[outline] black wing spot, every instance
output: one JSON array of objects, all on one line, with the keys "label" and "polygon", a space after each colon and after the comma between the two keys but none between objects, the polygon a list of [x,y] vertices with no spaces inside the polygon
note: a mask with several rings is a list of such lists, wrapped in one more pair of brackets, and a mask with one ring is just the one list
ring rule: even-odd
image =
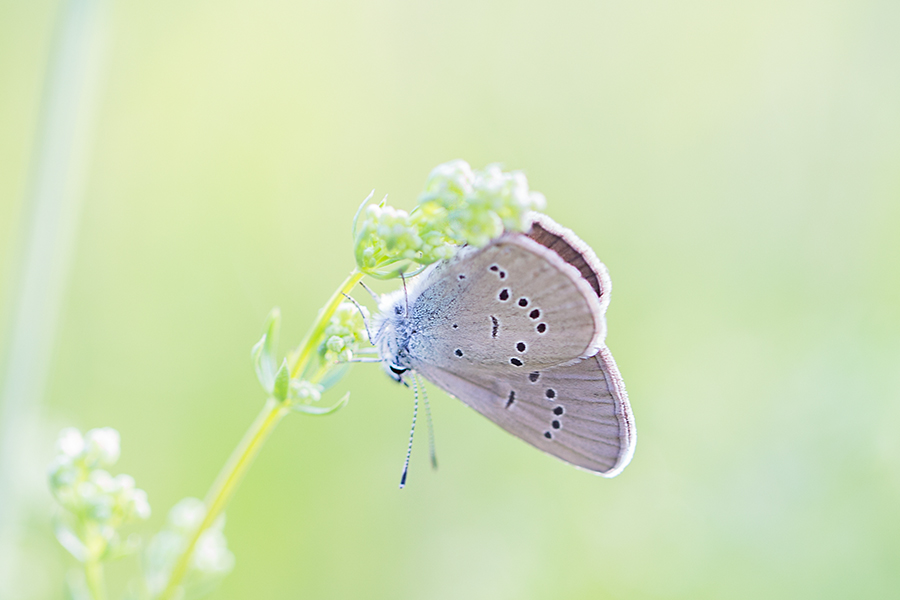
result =
[{"label": "black wing spot", "polygon": [[492,337],[495,338],[497,337],[499,328],[499,323],[498,319],[494,316],[491,316],[492,326]]},{"label": "black wing spot", "polygon": [[550,431],[546,431],[545,433],[544,431],[544,437],[548,439],[552,439],[552,435]]},{"label": "black wing spot", "polygon": [[454,323],[452,326],[453,329],[457,329],[458,328],[458,324]]},{"label": "black wing spot", "polygon": [[557,393],[556,392],[553,388],[548,388],[545,392],[545,394],[548,399],[552,399],[556,397]]},{"label": "black wing spot", "polygon": [[545,333],[547,329],[547,325],[544,323],[539,323],[536,327],[536,331],[541,334]]},{"label": "black wing spot", "polygon": [[555,429],[560,429],[561,425],[560,421],[558,420],[553,420],[551,424],[551,426]]},{"label": "black wing spot", "polygon": [[504,271],[500,271],[499,274],[500,279],[505,279],[507,275],[508,274]]},{"label": "black wing spot", "polygon": [[505,288],[500,291],[500,292],[498,296],[499,300],[504,302],[508,300],[509,298],[509,288]]},{"label": "black wing spot", "polygon": [[463,280],[467,278],[466,277],[465,274],[459,274],[458,277],[459,280]]},{"label": "black wing spot", "polygon": [[518,300],[518,305],[523,308],[528,306],[529,302],[528,298],[524,297],[523,297]]},{"label": "black wing spot", "polygon": [[515,357],[511,357],[513,358],[510,358],[510,362],[512,365],[520,367],[523,366],[523,362],[519,359]]},{"label": "black wing spot", "polygon": [[514,390],[511,390],[509,394],[507,402],[505,408],[510,408],[510,407],[513,403],[515,399],[515,395],[516,395]]},{"label": "black wing spot", "polygon": [[463,356],[463,352],[461,349],[457,348],[454,353],[455,353],[457,357],[461,357]]},{"label": "black wing spot", "polygon": [[527,347],[525,343],[521,341],[516,344],[516,348],[518,352],[524,353],[526,351]]},{"label": "black wing spot", "polygon": [[562,406],[558,406],[553,409],[553,413],[558,416],[560,416],[564,414],[564,409]]},{"label": "black wing spot", "polygon": [[540,373],[539,371],[535,371],[530,373],[529,372],[528,379],[533,383],[537,382],[540,377]]},{"label": "black wing spot", "polygon": [[495,264],[494,264],[489,267],[490,272],[491,271],[496,272],[499,270],[499,266]]},{"label": "black wing spot", "polygon": [[531,319],[535,319],[539,318],[541,313],[539,309],[533,309],[529,314],[529,315]]}]

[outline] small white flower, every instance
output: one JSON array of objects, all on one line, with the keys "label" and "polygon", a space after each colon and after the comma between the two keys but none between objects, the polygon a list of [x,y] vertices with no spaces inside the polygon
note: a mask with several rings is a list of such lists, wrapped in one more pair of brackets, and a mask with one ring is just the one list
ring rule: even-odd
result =
[{"label": "small white flower", "polygon": [[85,444],[86,448],[85,453],[89,461],[95,461],[101,466],[111,466],[117,462],[120,454],[120,435],[115,429],[108,427],[89,430],[85,436]]},{"label": "small white flower", "polygon": [[85,444],[84,439],[78,429],[71,427],[62,430],[59,435],[57,442],[57,449],[65,456],[71,458],[75,458],[81,455],[84,450]]},{"label": "small white flower", "polygon": [[125,474],[120,474],[115,477],[115,482],[118,489],[123,490],[133,490],[135,487],[135,482],[134,478],[129,475]]},{"label": "small white flower", "polygon": [[168,520],[175,530],[185,532],[189,532],[199,525],[205,516],[206,512],[206,507],[202,500],[196,498],[188,497],[178,502],[170,511],[168,515]]}]

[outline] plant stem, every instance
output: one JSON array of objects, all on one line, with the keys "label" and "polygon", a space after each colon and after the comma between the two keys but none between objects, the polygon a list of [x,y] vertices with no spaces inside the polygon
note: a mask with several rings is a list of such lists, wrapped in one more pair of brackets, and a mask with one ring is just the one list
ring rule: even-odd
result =
[{"label": "plant stem", "polygon": [[[256,455],[275,427],[288,412],[290,408],[270,397],[264,407],[228,460],[210,489],[205,500],[206,515],[175,564],[166,587],[158,600],[172,600],[188,569],[193,552],[200,537],[215,521],[224,509]],[[330,319],[343,299],[343,294],[348,293],[361,279],[363,274],[354,269],[334,293],[320,312],[301,344],[291,375],[292,379],[303,373],[317,344]]]},{"label": "plant stem", "polygon": [[299,355],[291,370],[291,378],[296,379],[302,374],[308,363],[310,356],[323,332],[327,326],[330,319],[343,299],[362,278],[363,274],[354,269],[334,293],[320,312],[316,321],[301,343]]},{"label": "plant stem", "polygon": [[202,533],[212,525],[224,509],[247,470],[263,444],[283,417],[287,414],[288,409],[273,398],[269,398],[264,407],[228,460],[210,490],[205,501],[207,510],[204,519],[195,532],[173,568],[166,588],[160,596],[160,600],[171,600],[188,569],[193,552]]},{"label": "plant stem", "polygon": [[84,565],[85,569],[86,584],[91,594],[92,600],[106,600],[106,592],[103,580],[103,565],[98,559],[93,558],[86,561]]}]

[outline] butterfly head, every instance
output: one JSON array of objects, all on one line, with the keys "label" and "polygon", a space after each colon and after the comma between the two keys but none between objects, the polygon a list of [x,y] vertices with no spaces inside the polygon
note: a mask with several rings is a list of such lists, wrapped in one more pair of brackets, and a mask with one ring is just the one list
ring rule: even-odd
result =
[{"label": "butterfly head", "polygon": [[388,375],[396,381],[402,383],[404,374],[411,369],[411,365],[408,348],[411,330],[409,317],[407,316],[406,299],[401,289],[399,294],[395,293],[385,297],[381,304],[376,328],[376,332],[374,341],[379,353],[383,367]]}]

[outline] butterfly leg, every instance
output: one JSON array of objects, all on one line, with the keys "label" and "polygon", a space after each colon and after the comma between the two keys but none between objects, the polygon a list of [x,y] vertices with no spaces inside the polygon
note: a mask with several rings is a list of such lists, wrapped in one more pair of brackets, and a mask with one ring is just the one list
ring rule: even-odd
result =
[{"label": "butterfly leg", "polygon": [[425,409],[429,435],[429,442],[430,456],[433,469],[437,470],[436,448],[434,436],[434,430],[430,406],[426,388],[424,383],[420,382],[416,373],[414,371],[413,376],[418,386],[421,386]]},{"label": "butterfly leg", "polygon": [[362,281],[360,280],[359,285],[368,292],[376,304],[380,303],[380,299],[378,295]]}]

